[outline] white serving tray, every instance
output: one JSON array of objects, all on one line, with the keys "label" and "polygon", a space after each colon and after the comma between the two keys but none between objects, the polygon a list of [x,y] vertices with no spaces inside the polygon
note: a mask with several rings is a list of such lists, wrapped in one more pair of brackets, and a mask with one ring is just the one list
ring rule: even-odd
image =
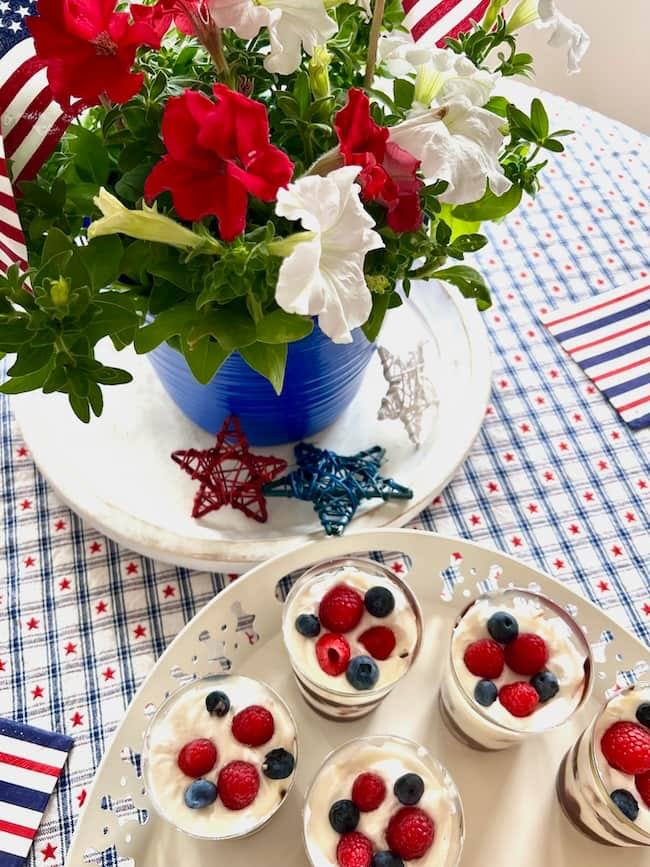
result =
[{"label": "white serving tray", "polygon": [[[146,358],[127,350],[117,354],[109,344],[104,350],[103,360],[134,372],[135,382],[106,390],[103,416],[86,426],[74,417],[64,395],[35,392],[13,397],[12,406],[21,432],[39,469],[63,501],[90,524],[118,542],[152,558],[196,569],[231,572],[240,571],[324,535],[310,502],[268,497],[269,522],[260,525],[227,506],[197,521],[190,517],[197,484],[169,458],[172,450],[213,446],[215,439],[184,416],[167,395]],[[348,530],[364,530],[403,525],[432,501],[457,471],[475,439],[483,422],[491,385],[490,347],[484,325],[473,301],[462,298],[456,289],[440,283],[416,281],[409,302],[389,313],[377,343],[404,357],[422,341],[428,378],[433,382],[439,401],[437,413],[429,412],[425,420],[423,445],[416,450],[399,421],[378,421],[377,414],[387,387],[377,353],[371,361],[359,394],[338,421],[310,441],[343,454],[351,454],[376,444],[386,448],[386,458],[380,472],[414,489],[414,499],[383,502],[377,499],[363,503]],[[275,454],[295,465],[292,446],[252,449],[261,454]]]},{"label": "white serving tray", "polygon": [[[307,867],[302,844],[302,799],[314,773],[329,750],[361,734],[397,733],[423,743],[447,766],[458,786],[465,806],[467,837],[461,865],[471,867],[649,867],[648,850],[617,850],[586,840],[564,817],[554,795],[555,772],[564,754],[616,681],[619,670],[641,673],[650,663],[650,651],[601,611],[548,576],[511,557],[465,541],[413,530],[385,530],[351,535],[312,543],[257,567],[225,589],[190,622],[166,650],[135,697],[98,770],[65,862],[68,867],[99,862],[99,852],[114,846],[123,863],[139,867],[179,867],[192,864],[214,867]],[[137,776],[133,755],[141,752],[147,720],[164,697],[188,677],[221,672],[230,665],[232,671],[265,680],[283,695],[296,715],[301,754],[293,790],[274,820],[254,837],[229,843],[200,843],[174,830],[152,812],[141,777]],[[454,740],[441,723],[437,706],[437,688],[455,614],[488,585],[531,587],[548,595],[576,616],[592,643],[595,657],[595,692],[578,716],[563,728],[501,753],[477,753]],[[374,714],[359,722],[328,722],[306,707],[294,684],[281,639],[281,597],[278,581],[321,560],[350,553],[381,552],[389,563],[411,561],[407,577],[422,605],[425,622],[423,649],[412,670]],[[103,797],[110,796],[112,809],[102,809]]]}]

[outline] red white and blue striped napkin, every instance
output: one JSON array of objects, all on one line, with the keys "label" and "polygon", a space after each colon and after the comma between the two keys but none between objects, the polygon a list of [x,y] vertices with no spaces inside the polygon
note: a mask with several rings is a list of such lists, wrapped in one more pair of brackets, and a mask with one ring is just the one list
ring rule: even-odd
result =
[{"label": "red white and blue striped napkin", "polygon": [[0,719],[0,867],[23,867],[45,810],[73,743],[70,737]]},{"label": "red white and blue striped napkin", "polygon": [[617,411],[630,428],[639,429],[650,425],[650,281],[646,278],[633,284],[622,286],[612,291],[599,294],[577,304],[566,305],[547,315],[542,321],[563,348],[580,366]]}]

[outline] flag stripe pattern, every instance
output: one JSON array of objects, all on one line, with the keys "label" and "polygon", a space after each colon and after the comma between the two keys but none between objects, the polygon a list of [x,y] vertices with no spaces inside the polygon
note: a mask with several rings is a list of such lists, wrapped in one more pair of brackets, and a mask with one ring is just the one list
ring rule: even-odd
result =
[{"label": "flag stripe pattern", "polygon": [[578,304],[562,308],[547,315],[543,320],[545,325],[573,360],[579,364],[632,429],[637,429],[650,425],[650,282],[645,278],[630,286],[624,286]]},{"label": "flag stripe pattern", "polygon": [[434,44],[440,47],[444,47],[446,37],[456,38],[459,33],[469,30],[473,21],[480,21],[489,5],[489,0],[402,0],[405,17],[404,23],[411,33],[415,42],[424,41],[428,44]]},{"label": "flag stripe pattern", "polygon": [[17,867],[24,864],[46,807],[72,746],[72,738],[0,718],[0,867]]}]

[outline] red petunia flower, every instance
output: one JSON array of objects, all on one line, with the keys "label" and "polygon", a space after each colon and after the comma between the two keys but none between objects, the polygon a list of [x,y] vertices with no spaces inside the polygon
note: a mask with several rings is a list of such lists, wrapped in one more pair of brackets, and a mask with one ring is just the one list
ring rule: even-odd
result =
[{"label": "red petunia flower", "polygon": [[102,93],[117,104],[125,102],[138,92],[142,84],[144,74],[131,72],[137,48],[142,45],[159,48],[161,38],[160,25],[154,26],[148,14],[135,13],[132,23],[128,12],[115,12],[115,0],[37,0],[37,15],[26,19],[35,41],[36,54],[47,66],[48,82],[55,97],[63,107],[69,107],[72,99],[76,97],[83,99],[89,105],[99,103]]},{"label": "red petunia flower", "polygon": [[263,105],[218,83],[213,89],[217,104],[202,94],[188,90],[182,95],[167,100],[162,127],[163,138],[168,152],[154,168],[145,182],[145,197],[149,202],[164,190],[170,191],[176,212],[184,220],[197,221],[207,215],[216,215],[221,237],[229,242],[245,229],[248,192],[265,201],[274,201],[279,188],[288,185],[293,172],[293,164],[284,152],[270,144],[267,113]]},{"label": "red petunia flower", "polygon": [[181,33],[191,36],[197,35],[196,28],[192,23],[198,18],[201,20],[209,20],[209,13],[205,0],[159,0],[155,7],[161,7],[173,16],[173,20],[176,27]]},{"label": "red petunia flower", "polygon": [[389,140],[389,130],[376,124],[370,113],[370,101],[362,90],[353,87],[348,93],[347,103],[336,115],[334,125],[345,165],[355,165],[361,168],[358,180],[361,186],[363,199],[379,201],[388,208],[387,221],[389,227],[398,232],[415,231],[422,226],[422,215],[419,192],[424,183],[416,176],[421,162],[407,151]]}]

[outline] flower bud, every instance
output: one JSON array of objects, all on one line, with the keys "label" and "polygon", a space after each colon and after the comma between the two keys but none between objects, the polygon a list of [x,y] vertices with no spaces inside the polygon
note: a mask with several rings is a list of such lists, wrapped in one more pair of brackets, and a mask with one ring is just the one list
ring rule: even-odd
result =
[{"label": "flower bud", "polygon": [[329,96],[331,92],[329,77],[329,66],[331,59],[331,55],[325,46],[319,45],[314,48],[313,55],[308,64],[308,69],[310,88],[315,99],[319,99]]},{"label": "flower bud", "polygon": [[539,19],[537,0],[522,0],[514,10],[512,15],[508,21],[506,27],[506,31],[509,35],[517,31]]},{"label": "flower bud", "polygon": [[52,282],[50,290],[50,295],[53,302],[57,307],[63,307],[68,301],[70,293],[70,282],[64,277],[60,275],[58,279]]}]

